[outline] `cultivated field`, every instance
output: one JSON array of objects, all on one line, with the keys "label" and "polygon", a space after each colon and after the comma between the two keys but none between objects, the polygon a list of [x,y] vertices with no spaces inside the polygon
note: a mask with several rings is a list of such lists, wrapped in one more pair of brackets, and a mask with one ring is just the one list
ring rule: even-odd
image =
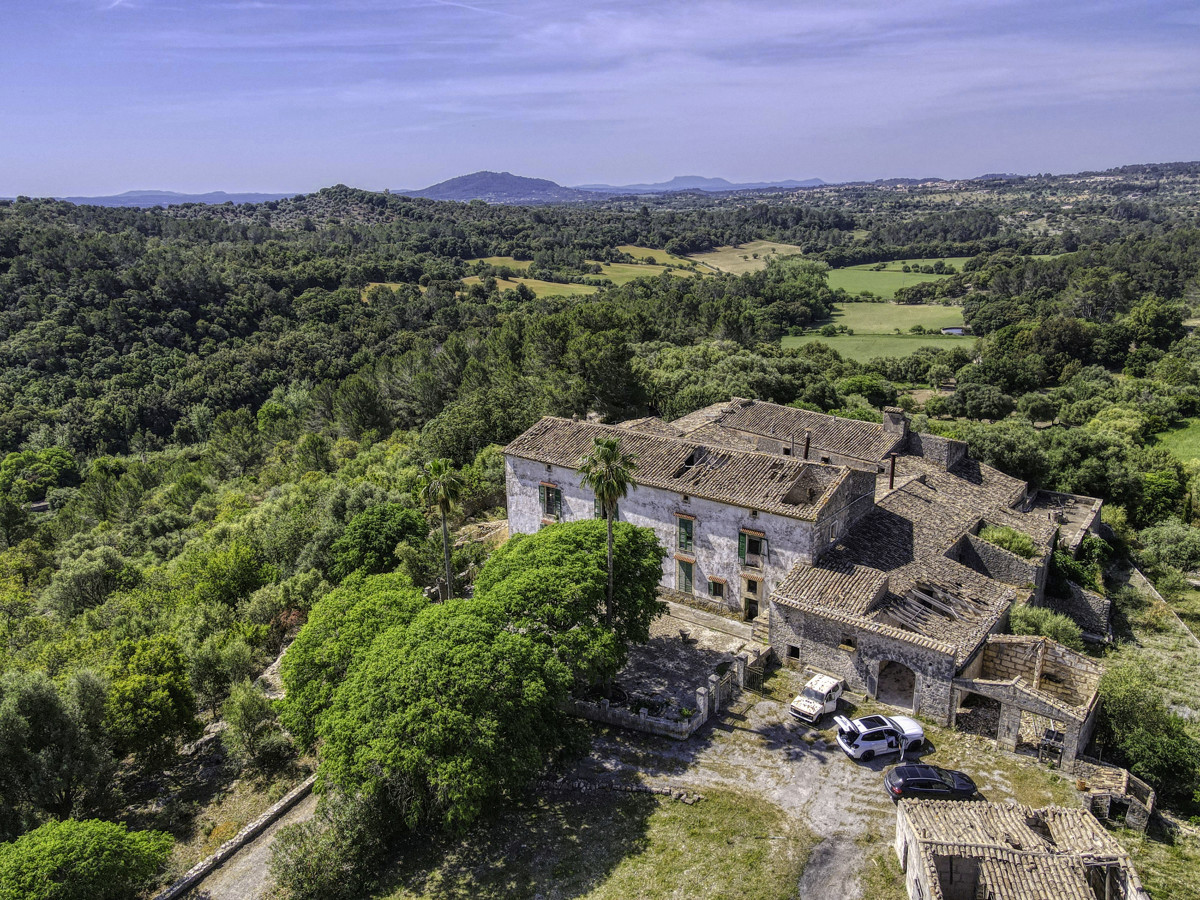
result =
[{"label": "cultivated field", "polygon": [[[824,337],[814,330],[799,336],[787,336],[782,339],[783,347],[794,347],[818,340],[827,343],[845,357],[861,361],[882,356],[906,356],[925,346],[944,347],[965,346],[972,338],[938,334],[928,335],[910,335],[907,329],[919,324],[930,330],[964,324],[961,309],[957,307],[850,302],[836,307],[829,322],[852,329],[855,333]],[[894,333],[898,327],[902,334]]]},{"label": "cultivated field", "polygon": [[[891,299],[898,288],[911,286],[921,282],[936,281],[950,276],[912,272],[905,273],[902,269],[903,265],[932,265],[938,260],[932,258],[889,262],[884,270],[875,271],[874,263],[829,270],[829,285],[834,288],[841,288],[852,294],[868,291],[878,296]],[[961,267],[971,257],[949,257],[942,261],[961,271]]]},{"label": "cultivated field", "polygon": [[665,272],[677,277],[693,277],[697,272],[693,269],[669,269],[658,265],[617,263],[615,264],[602,264],[602,275],[612,280],[614,284],[621,285],[640,278],[656,277]]},{"label": "cultivated field", "polygon": [[[524,277],[515,276],[509,279],[496,279],[499,291],[516,289],[518,284],[523,284],[530,288],[538,298],[553,296],[581,296],[595,293],[600,289],[590,285],[552,282]],[[467,286],[482,282],[478,276],[470,276],[463,279],[463,284]]]},{"label": "cultivated field", "polygon": [[651,257],[655,263],[662,265],[671,265],[683,267],[691,266],[694,261],[688,258],[673,255],[664,250],[641,247],[634,245],[619,245],[616,249],[640,260]]},{"label": "cultivated field", "polygon": [[755,241],[736,247],[725,247],[704,253],[695,254],[689,259],[715,270],[737,274],[755,271],[765,268],[768,259],[774,255],[782,256],[800,254],[801,247],[768,241]]}]

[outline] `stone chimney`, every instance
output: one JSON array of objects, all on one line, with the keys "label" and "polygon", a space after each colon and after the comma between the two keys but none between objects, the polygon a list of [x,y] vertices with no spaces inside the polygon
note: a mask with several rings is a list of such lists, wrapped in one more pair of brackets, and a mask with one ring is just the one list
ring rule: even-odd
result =
[{"label": "stone chimney", "polygon": [[902,437],[907,436],[908,432],[908,420],[906,414],[902,409],[895,407],[885,407],[883,410],[883,428],[885,432]]}]

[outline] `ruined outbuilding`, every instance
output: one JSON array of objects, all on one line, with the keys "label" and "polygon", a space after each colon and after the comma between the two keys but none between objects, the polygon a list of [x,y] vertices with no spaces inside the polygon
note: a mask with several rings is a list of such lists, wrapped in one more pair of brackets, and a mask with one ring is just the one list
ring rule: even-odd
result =
[{"label": "ruined outbuilding", "polygon": [[971,694],[987,697],[1001,704],[996,737],[998,746],[1014,751],[1021,742],[1054,751],[1062,768],[1070,772],[1077,757],[1083,753],[1095,728],[1099,700],[1098,686],[1103,670],[1098,663],[1047,638],[1030,636],[992,635],[986,639],[984,650],[954,683],[956,709]]},{"label": "ruined outbuilding", "polygon": [[1149,900],[1127,853],[1087,810],[1050,807],[1038,809],[1012,804],[907,799],[898,804],[895,849],[905,875],[909,900]]}]

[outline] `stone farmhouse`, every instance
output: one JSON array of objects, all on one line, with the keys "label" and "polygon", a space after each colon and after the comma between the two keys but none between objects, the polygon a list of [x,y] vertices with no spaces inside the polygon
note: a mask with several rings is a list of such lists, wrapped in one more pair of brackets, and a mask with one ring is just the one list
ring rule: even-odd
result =
[{"label": "stone farmhouse", "polygon": [[[1005,630],[1009,611],[1017,603],[1058,603],[1045,595],[1050,553],[1057,547],[1074,553],[1099,516],[1100,500],[1040,491],[970,458],[965,443],[911,431],[903,410],[886,409],[882,424],[835,417],[737,397],[668,423],[654,417],[609,426],[547,416],[505,448],[509,525],[512,533],[530,533],[549,523],[595,517],[599,512],[591,492],[580,485],[577,467],[597,436],[618,436],[622,451],[636,454],[638,485],[619,506],[617,519],[653,529],[669,552],[660,584],[664,598],[753,623],[755,639],[770,645],[784,665],[817,669],[844,679],[850,688],[951,725],[962,698],[971,693],[999,694],[1008,675],[998,661],[1010,647],[987,650],[989,637]],[[1108,601],[1078,589],[1064,608],[1100,639],[1108,632]],[[1032,538],[1036,554],[1027,560],[980,538],[979,531],[989,525],[1009,527]],[[1062,697],[1049,696],[1045,678],[1002,694],[1010,703],[1036,706],[1039,715],[1065,706]],[[1070,694],[1073,722],[1082,708],[1084,717],[1071,732],[1083,745],[1090,736],[1095,703]]]},{"label": "stone farmhouse", "polygon": [[905,874],[909,900],[1051,900],[1149,900],[1128,855],[1088,810],[1051,807],[1037,809],[1011,804],[933,800],[904,800],[898,805],[895,849]]}]

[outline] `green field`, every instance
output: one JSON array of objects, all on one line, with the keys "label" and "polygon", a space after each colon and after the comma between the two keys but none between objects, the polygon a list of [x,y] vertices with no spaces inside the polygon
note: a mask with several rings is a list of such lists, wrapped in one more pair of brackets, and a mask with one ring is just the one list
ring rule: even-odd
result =
[{"label": "green field", "polygon": [[641,247],[634,245],[619,245],[616,249],[633,257],[640,260],[650,257],[657,263],[661,265],[671,265],[685,267],[692,265],[693,261],[685,257],[676,256],[663,250]]},{"label": "green field", "polygon": [[1162,432],[1157,435],[1158,443],[1169,450],[1182,460],[1200,459],[1200,418],[1186,419],[1181,427]]},{"label": "green field", "polygon": [[[783,347],[796,347],[817,340],[824,341],[847,358],[863,361],[882,356],[907,356],[919,348],[929,346],[938,347],[967,346],[971,338],[940,334],[912,335],[907,330],[918,323],[928,329],[937,329],[963,324],[961,308],[955,307],[852,302],[839,305],[825,324],[844,325],[856,333],[824,337],[816,330],[797,336],[787,336],[782,339]],[[903,334],[894,333],[897,327]]]},{"label": "green field", "polygon": [[656,277],[665,272],[677,277],[694,277],[695,270],[668,269],[658,265],[614,263],[616,264],[601,264],[603,277],[609,278],[616,285],[622,285],[639,278]]},{"label": "green field", "polygon": [[855,331],[855,335],[864,334],[894,334],[894,329],[898,328],[905,333],[914,325],[921,325],[928,329],[938,329],[964,325],[961,307],[924,305],[901,305],[890,303],[849,302],[835,307],[830,321],[837,325],[844,325]]},{"label": "green field", "polygon": [[[843,289],[852,294],[868,291],[878,296],[891,299],[898,288],[911,286],[919,283],[939,280],[950,276],[901,271],[904,264],[931,265],[938,260],[932,258],[889,262],[884,270],[875,271],[873,263],[829,270],[829,287]],[[962,265],[971,257],[950,257],[942,260],[961,271]]]},{"label": "green field", "polygon": [[[591,285],[551,282],[523,277],[514,277],[508,280],[496,279],[498,289],[502,291],[515,289],[518,284],[523,284],[530,288],[538,298],[553,296],[581,296],[595,293],[600,289]],[[473,284],[480,283],[481,279],[477,276],[468,276],[462,280],[464,285],[469,286]]]},{"label": "green field", "polygon": [[755,241],[736,247],[724,247],[704,253],[695,254],[689,259],[715,270],[737,274],[761,270],[765,267],[768,259],[772,256],[794,255],[802,252],[800,247],[768,241]]},{"label": "green field", "polygon": [[969,338],[941,335],[843,335],[827,339],[814,332],[806,335],[783,337],[782,342],[784,347],[796,347],[815,341],[823,341],[840,353],[843,357],[861,362],[882,356],[901,357],[910,355],[918,349],[925,346],[947,348],[964,344]]}]

